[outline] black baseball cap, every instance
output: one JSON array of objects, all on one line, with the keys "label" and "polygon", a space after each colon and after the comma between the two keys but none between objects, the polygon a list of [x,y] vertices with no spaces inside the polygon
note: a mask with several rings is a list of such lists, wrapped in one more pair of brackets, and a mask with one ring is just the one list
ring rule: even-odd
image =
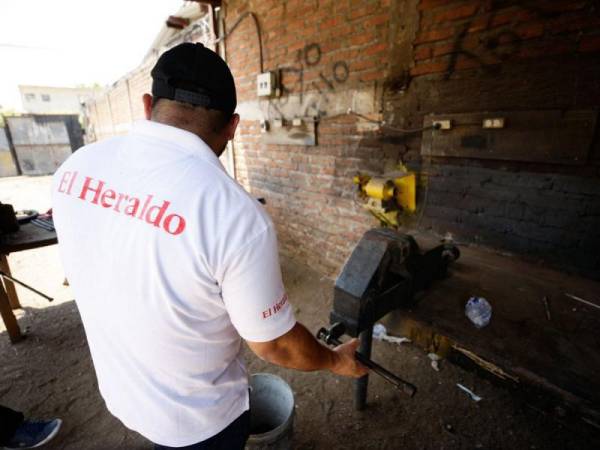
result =
[{"label": "black baseball cap", "polygon": [[236,91],[233,76],[225,61],[216,53],[199,43],[182,43],[166,51],[160,56],[151,72],[153,80],[152,87],[152,93],[153,97],[169,99],[203,107],[207,109],[213,109],[232,114],[236,107]]}]

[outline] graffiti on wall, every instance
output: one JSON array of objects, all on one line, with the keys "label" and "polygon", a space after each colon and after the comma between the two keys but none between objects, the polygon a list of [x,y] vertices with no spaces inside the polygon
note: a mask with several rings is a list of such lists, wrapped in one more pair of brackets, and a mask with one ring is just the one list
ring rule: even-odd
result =
[{"label": "graffiti on wall", "polygon": [[[506,29],[494,30],[493,25],[499,10],[514,6],[540,20],[548,20],[559,17],[562,13],[544,6],[533,0],[524,1],[510,0],[492,0],[491,5],[487,2],[481,2],[477,13],[458,30],[453,43],[453,48],[445,75],[445,79],[449,79],[456,70],[458,60],[461,56],[468,61],[490,73],[497,73],[501,68],[497,65],[520,52],[524,39],[515,31]],[[474,27],[474,23],[479,14],[484,14],[487,10],[491,11],[484,26],[485,33],[478,51],[473,51],[466,49],[466,40],[470,30]],[[599,14],[598,10],[594,8],[594,0],[586,0],[583,6],[591,14]]]},{"label": "graffiti on wall", "polygon": [[[340,60],[320,68],[323,55],[321,46],[317,43],[310,43],[297,51],[295,65],[277,67],[281,92],[279,97],[269,102],[269,108],[273,108],[281,118],[287,118],[284,111],[294,95],[298,96],[299,107],[296,111],[295,116],[319,116],[325,114],[327,106],[331,102],[331,97],[338,87],[346,83],[350,75],[350,69],[346,61]],[[304,77],[307,71],[319,70],[316,78],[307,82]]]}]

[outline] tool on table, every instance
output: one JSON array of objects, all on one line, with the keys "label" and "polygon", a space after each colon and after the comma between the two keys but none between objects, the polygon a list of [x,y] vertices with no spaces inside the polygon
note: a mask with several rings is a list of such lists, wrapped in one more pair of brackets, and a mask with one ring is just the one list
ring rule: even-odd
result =
[{"label": "tool on table", "polygon": [[52,217],[46,217],[45,215],[41,215],[36,218],[31,220],[30,222],[34,225],[44,229],[48,231],[54,232],[55,230]]},{"label": "tool on table", "polygon": [[1,271],[0,272],[0,277],[4,278],[25,288],[37,294],[51,302],[55,299],[43,293],[28,285]]},{"label": "tool on table", "polygon": [[[382,377],[391,384],[411,397],[416,393],[416,387],[410,383],[400,378],[359,352],[355,353],[356,358],[359,362],[373,371]],[[318,331],[317,336],[318,339],[323,341],[327,344],[337,346],[343,344],[338,338],[345,333],[344,323],[336,323],[329,329],[323,327]]]},{"label": "tool on table", "polygon": [[16,217],[19,224],[24,224],[28,223],[32,220],[36,219],[39,215],[39,212],[35,210],[20,210],[15,212],[16,216]]}]

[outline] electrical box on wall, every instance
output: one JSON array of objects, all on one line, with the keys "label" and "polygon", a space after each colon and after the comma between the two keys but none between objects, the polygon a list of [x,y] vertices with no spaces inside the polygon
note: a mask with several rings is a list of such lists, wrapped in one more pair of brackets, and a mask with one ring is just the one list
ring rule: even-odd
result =
[{"label": "electrical box on wall", "polygon": [[277,74],[273,71],[261,73],[257,77],[257,95],[260,97],[268,97],[277,96],[278,92],[279,92],[277,84]]}]

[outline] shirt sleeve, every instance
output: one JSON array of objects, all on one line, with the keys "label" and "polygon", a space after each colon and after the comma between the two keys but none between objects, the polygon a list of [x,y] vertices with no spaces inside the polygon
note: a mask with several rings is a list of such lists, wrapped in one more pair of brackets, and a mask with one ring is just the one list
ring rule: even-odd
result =
[{"label": "shirt sleeve", "polygon": [[279,262],[276,234],[271,224],[241,249],[229,257],[222,283],[222,297],[233,324],[242,338],[254,342],[264,342],[276,339],[286,333],[295,325],[296,321],[283,284]]}]

